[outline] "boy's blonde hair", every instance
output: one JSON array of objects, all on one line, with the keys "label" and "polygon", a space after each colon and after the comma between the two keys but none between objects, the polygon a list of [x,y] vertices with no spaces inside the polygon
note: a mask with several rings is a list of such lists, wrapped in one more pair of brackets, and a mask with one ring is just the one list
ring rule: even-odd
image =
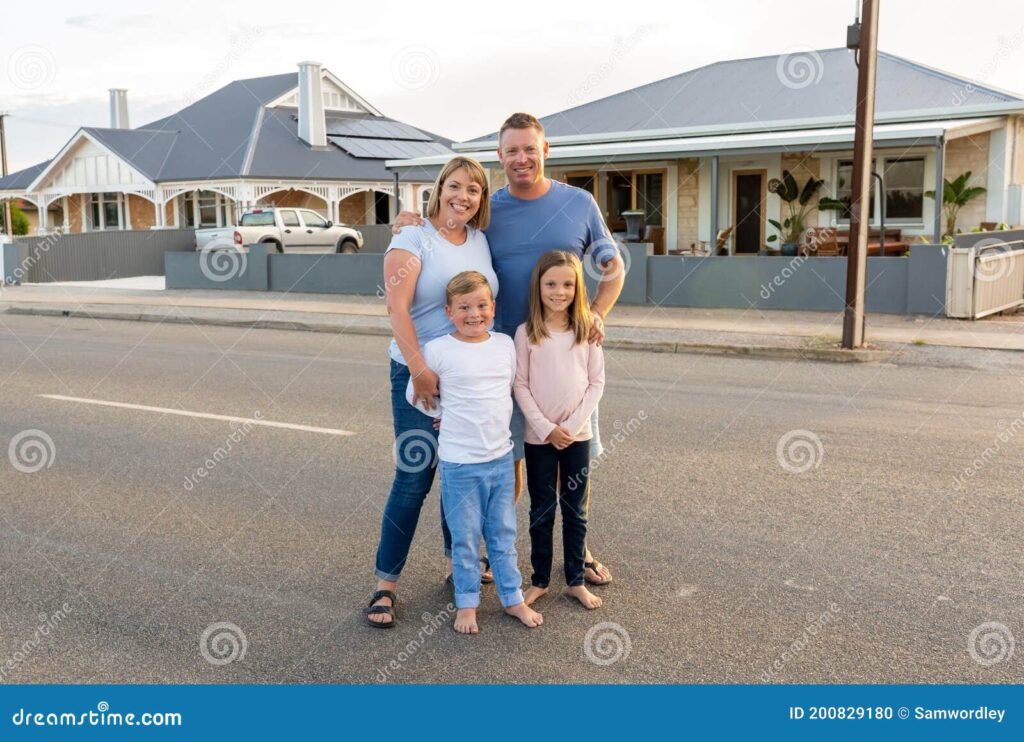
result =
[{"label": "boy's blonde hair", "polygon": [[456,170],[465,169],[476,184],[481,187],[481,199],[479,208],[475,215],[468,221],[468,226],[483,230],[489,226],[490,216],[490,205],[489,184],[486,172],[480,164],[474,159],[462,156],[456,156],[447,162],[438,175],[428,198],[426,218],[437,216],[440,210],[440,196],[445,182]]},{"label": "boy's blonde hair", "polygon": [[493,292],[487,278],[481,273],[477,271],[464,271],[453,277],[448,283],[446,287],[446,303],[450,308],[455,297],[464,295],[485,287],[486,287],[493,302]]},{"label": "boy's blonde hair", "polygon": [[555,250],[543,254],[534,267],[531,279],[529,299],[529,310],[526,326],[529,341],[533,344],[538,344],[549,335],[544,319],[544,306],[541,298],[540,285],[543,275],[553,267],[567,266],[573,269],[575,276],[575,294],[572,302],[567,311],[569,329],[574,332],[576,345],[588,341],[592,321],[581,262],[574,254],[559,250]]}]

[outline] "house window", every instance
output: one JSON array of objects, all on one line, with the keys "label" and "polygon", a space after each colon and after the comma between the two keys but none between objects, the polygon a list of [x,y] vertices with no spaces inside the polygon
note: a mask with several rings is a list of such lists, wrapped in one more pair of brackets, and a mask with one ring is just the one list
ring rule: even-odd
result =
[{"label": "house window", "polygon": [[664,226],[665,200],[664,184],[666,175],[665,171],[645,172],[613,172],[608,174],[608,221],[611,231],[620,231],[625,229],[625,220],[622,216],[622,211],[633,210],[641,210],[645,212],[644,225],[659,227]]},{"label": "house window", "polygon": [[219,194],[207,191],[199,191],[197,195],[198,208],[199,212],[199,223],[200,227],[214,227],[221,226],[218,221]]},{"label": "house window", "polygon": [[587,173],[585,174],[568,174],[565,181],[569,185],[580,188],[589,192],[596,197],[595,182],[595,173]]},{"label": "house window", "polygon": [[423,217],[427,217],[427,212],[431,191],[429,188],[421,189],[420,196],[420,210]]},{"label": "house window", "polygon": [[886,159],[884,171],[882,175],[885,186],[885,220],[900,220],[919,221],[923,219],[924,165],[924,157]]},{"label": "house window", "polygon": [[120,229],[123,221],[122,216],[122,206],[120,194],[116,193],[93,193],[90,198],[89,223],[88,230]]},{"label": "house window", "polygon": [[[837,169],[836,199],[845,203],[845,208],[838,215],[838,221],[847,222],[851,219],[853,160],[840,160]],[[870,192],[869,212],[874,215],[875,187],[873,177]]]}]

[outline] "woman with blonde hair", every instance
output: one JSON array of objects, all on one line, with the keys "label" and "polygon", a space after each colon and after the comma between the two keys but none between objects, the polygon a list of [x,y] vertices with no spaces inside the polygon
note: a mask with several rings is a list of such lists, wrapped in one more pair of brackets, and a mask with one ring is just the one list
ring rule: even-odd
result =
[{"label": "woman with blonde hair", "polygon": [[[394,626],[397,582],[403,570],[424,500],[432,487],[437,464],[437,434],[432,418],[414,407],[419,403],[433,410],[438,392],[438,377],[425,363],[421,348],[429,341],[450,333],[454,328],[445,313],[447,283],[457,274],[475,269],[485,276],[495,296],[498,292],[498,282],[492,264],[488,243],[483,231],[490,221],[490,191],[486,172],[476,160],[459,156],[449,161],[440,171],[429,197],[424,223],[403,228],[391,241],[384,258],[384,289],[394,337],[389,349],[396,469],[392,487],[383,513],[380,542],[376,557],[377,588],[364,612],[368,624],[381,629]],[[451,574],[451,535],[441,511],[445,553]],[[412,404],[406,398],[406,389],[411,379],[414,390]],[[493,581],[485,562],[484,581]]]}]

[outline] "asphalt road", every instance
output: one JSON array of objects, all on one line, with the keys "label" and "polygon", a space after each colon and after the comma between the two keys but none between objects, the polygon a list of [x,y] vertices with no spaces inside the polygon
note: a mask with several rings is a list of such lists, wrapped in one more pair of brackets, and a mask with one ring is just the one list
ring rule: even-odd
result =
[{"label": "asphalt road", "polygon": [[[601,417],[607,453],[595,469],[589,544],[616,576],[601,592],[606,607],[592,613],[554,593],[538,604],[546,624],[533,632],[502,615],[492,588],[485,593],[480,636],[464,638],[453,633],[442,569],[436,485],[424,513],[401,589],[398,628],[385,632],[363,626],[360,611],[372,587],[373,559],[392,463],[385,340],[379,337],[5,315],[0,318],[0,432],[9,454],[0,469],[0,682],[31,682],[1022,682],[1024,647],[1011,654],[1011,641],[1023,638],[1024,365],[1000,361],[997,370],[813,363],[611,351]],[[78,401],[95,400],[292,424],[292,429]],[[527,571],[526,507],[520,502],[520,565]],[[353,431],[349,437],[300,427]]]}]

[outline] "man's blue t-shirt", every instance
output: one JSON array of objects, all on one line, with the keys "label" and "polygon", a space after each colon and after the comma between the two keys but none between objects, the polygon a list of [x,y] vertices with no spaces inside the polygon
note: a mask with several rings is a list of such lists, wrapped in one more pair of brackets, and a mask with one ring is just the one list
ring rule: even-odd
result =
[{"label": "man's blue t-shirt", "polygon": [[490,225],[485,231],[490,247],[492,261],[501,289],[501,296],[497,303],[494,329],[512,336],[527,316],[531,273],[538,259],[546,252],[557,249],[573,253],[582,260],[590,252],[602,266],[618,254],[618,249],[591,194],[585,190],[552,180],[550,190],[539,199],[523,200],[510,194],[506,186],[492,194]]}]

